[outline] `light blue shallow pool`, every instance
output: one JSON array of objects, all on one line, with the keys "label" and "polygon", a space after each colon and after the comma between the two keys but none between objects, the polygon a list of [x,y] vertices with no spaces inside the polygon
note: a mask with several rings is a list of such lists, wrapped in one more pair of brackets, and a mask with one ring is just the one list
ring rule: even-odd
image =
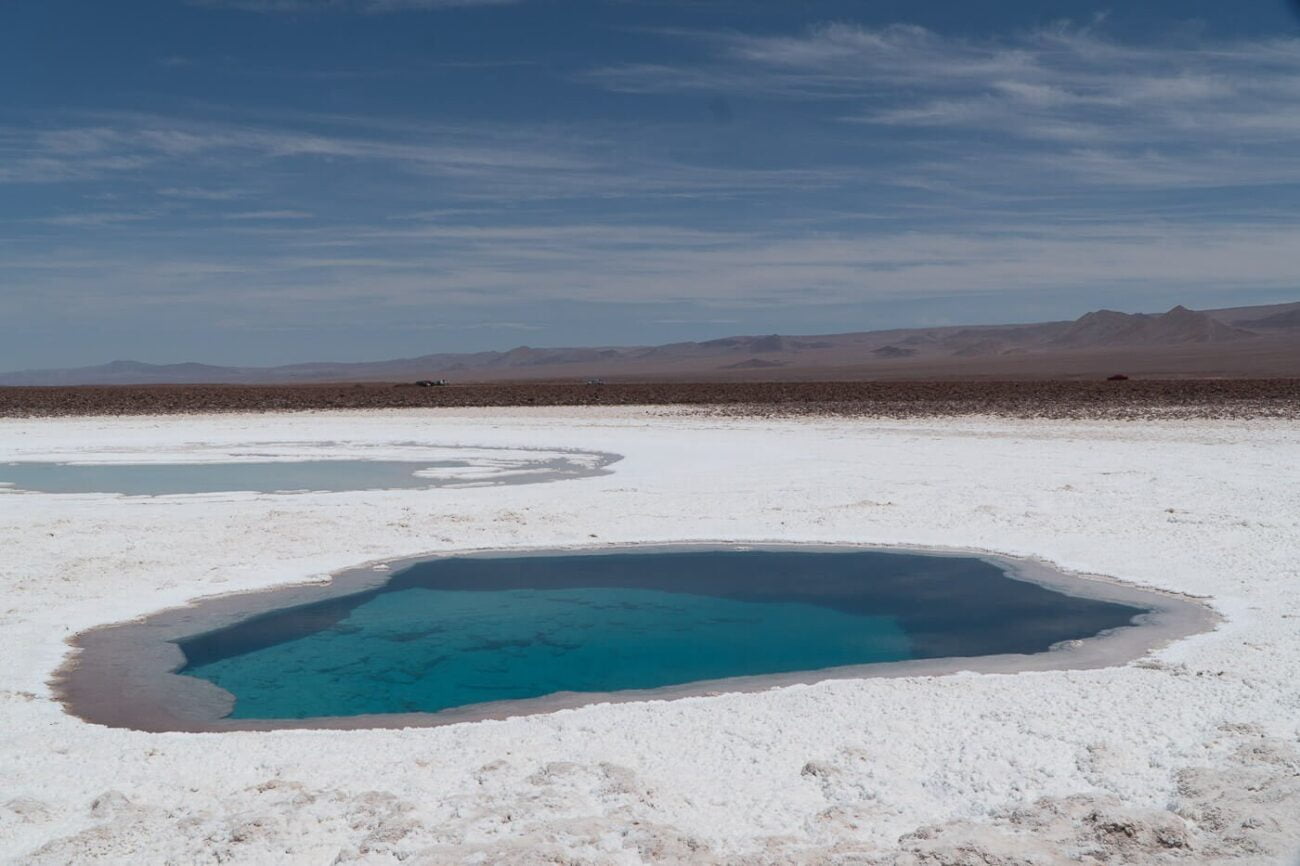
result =
[{"label": "light blue shallow pool", "polygon": [[[95,464],[44,462],[0,463],[0,490],[47,493],[114,493],[131,496],[151,496],[246,491],[268,493],[303,491],[339,491],[381,489],[422,489],[471,483],[498,484],[533,483],[603,474],[603,466],[616,459],[613,455],[599,455],[596,461],[555,457],[515,460],[469,479],[451,472],[437,478],[437,469],[455,470],[475,466],[467,460],[419,461],[368,460],[320,460],[146,464]],[[435,478],[415,474],[423,470],[432,470]]]}]

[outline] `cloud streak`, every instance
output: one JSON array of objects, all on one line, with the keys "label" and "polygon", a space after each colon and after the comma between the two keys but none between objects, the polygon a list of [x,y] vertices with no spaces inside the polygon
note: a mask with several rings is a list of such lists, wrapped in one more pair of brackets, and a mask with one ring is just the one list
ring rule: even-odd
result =
[{"label": "cloud streak", "polygon": [[[1249,183],[1251,176],[1292,183],[1300,178],[1300,166],[1294,158],[1300,132],[1300,39],[1215,40],[1186,38],[1158,44],[1128,45],[1092,28],[1064,25],[1001,39],[978,40],[946,36],[907,24],[874,29],[833,23],[793,36],[697,33],[680,36],[706,46],[709,54],[697,62],[672,66],[631,63],[587,72],[587,80],[618,92],[648,94],[692,92],[744,94],[748,98],[830,104],[841,122],[911,135],[932,149],[977,150],[1005,155],[1010,147],[1033,163],[1047,152],[1065,157],[1062,166],[1077,183],[1150,187]],[[1106,162],[1132,161],[1128,170],[1111,170]]]},{"label": "cloud streak", "polygon": [[379,14],[412,11],[510,5],[522,0],[187,0],[189,5],[203,7],[232,9],[265,14],[308,13],[333,13],[348,12],[372,14]]},{"label": "cloud streak", "polygon": [[[640,146],[628,147],[627,135],[645,133],[592,124],[567,127],[488,124],[388,124],[368,118],[296,118],[293,125],[189,119],[123,112],[68,117],[63,126],[33,130],[18,127],[0,128],[0,184],[50,184],[148,174],[158,177],[159,194],[173,199],[219,202],[247,196],[250,179],[307,174],[326,164],[345,174],[379,173],[439,183],[439,195],[448,200],[470,202],[643,198],[737,197],[784,191],[836,188],[862,172],[853,167],[740,167],[692,164]],[[204,185],[188,183],[199,170],[204,173]],[[229,184],[212,183],[227,177]]]},{"label": "cloud streak", "polygon": [[[957,37],[906,25],[876,28],[834,23],[784,35],[665,31],[675,50],[638,55],[697,58],[552,73],[545,62],[523,74],[555,103],[487,121],[474,111],[420,120],[421,111],[310,113],[298,108],[231,109],[195,104],[184,110],[7,113],[0,129],[0,244],[0,319],[18,322],[84,317],[88,334],[110,322],[189,322],[197,333],[215,322],[252,323],[261,328],[416,328],[448,334],[493,323],[576,320],[599,308],[623,339],[647,322],[790,322],[791,314],[849,329],[877,324],[860,311],[948,303],[984,318],[1016,318],[1015,309],[1082,311],[1104,299],[1146,306],[1152,298],[1190,303],[1236,291],[1281,297],[1300,275],[1300,224],[1292,206],[1300,174],[1300,40],[1183,38],[1134,45],[1093,28],[1063,26],[992,38]],[[413,4],[239,2],[267,11],[393,11]],[[618,112],[606,111],[610,90],[621,94]]]},{"label": "cloud streak", "polygon": [[205,233],[139,238],[144,247],[118,255],[87,255],[66,251],[56,258],[10,258],[0,265],[0,275],[15,289],[10,301],[44,302],[88,299],[124,289],[116,304],[260,304],[273,316],[293,317],[293,304],[307,301],[324,305],[367,300],[378,308],[471,307],[563,302],[636,304],[686,302],[721,308],[780,308],[790,305],[841,305],[995,294],[1005,299],[1081,290],[1111,291],[1140,286],[1195,295],[1233,284],[1275,291],[1292,286],[1300,267],[1300,223],[1170,225],[1157,222],[1102,225],[1040,226],[1008,221],[979,230],[851,233],[708,232],[655,224],[500,225],[489,228],[340,226],[316,230],[296,239],[274,233],[235,260],[218,252],[201,252]]}]

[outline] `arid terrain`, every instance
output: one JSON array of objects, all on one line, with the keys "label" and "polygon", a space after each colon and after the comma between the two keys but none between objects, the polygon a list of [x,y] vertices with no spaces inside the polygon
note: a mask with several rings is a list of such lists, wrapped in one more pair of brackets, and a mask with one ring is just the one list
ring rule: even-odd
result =
[{"label": "arid terrain", "polygon": [[27,387],[0,388],[0,417],[170,414],[436,407],[568,406],[697,406],[709,412],[731,415],[831,414],[898,418],[955,415],[992,415],[1023,418],[1300,417],[1300,378],[1257,380],[987,381],[644,383],[512,383],[421,387],[409,384],[381,384]]},{"label": "arid terrain", "polygon": [[1159,314],[1133,314],[1104,310],[1090,312],[1072,321],[1023,324],[934,327],[802,336],[771,334],[649,346],[539,348],[520,346],[509,350],[461,354],[441,353],[394,360],[354,363],[312,363],[270,367],[239,367],[189,363],[156,365],[122,360],[94,367],[0,373],[0,386],[132,385],[139,384],[290,384],[446,380],[454,384],[601,379],[626,382],[814,382],[864,380],[1059,380],[1104,378],[1116,374],[1164,379],[1300,377],[1300,303],[1201,311],[1178,307]]}]

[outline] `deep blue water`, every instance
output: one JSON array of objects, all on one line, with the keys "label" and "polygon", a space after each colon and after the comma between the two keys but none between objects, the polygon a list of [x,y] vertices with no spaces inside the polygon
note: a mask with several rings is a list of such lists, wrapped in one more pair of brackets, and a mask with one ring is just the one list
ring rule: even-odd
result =
[{"label": "deep blue water", "polygon": [[377,590],[253,617],[242,624],[179,642],[189,661],[182,673],[212,681],[236,696],[233,718],[290,718],[435,711],[485,702],[537,697],[562,691],[599,692],[650,688],[738,676],[795,672],[917,658],[1039,652],[1062,640],[1081,638],[1130,623],[1140,608],[1073,597],[1006,576],[1000,568],[982,559],[869,551],[703,550],[542,556],[439,558],[407,567]]}]

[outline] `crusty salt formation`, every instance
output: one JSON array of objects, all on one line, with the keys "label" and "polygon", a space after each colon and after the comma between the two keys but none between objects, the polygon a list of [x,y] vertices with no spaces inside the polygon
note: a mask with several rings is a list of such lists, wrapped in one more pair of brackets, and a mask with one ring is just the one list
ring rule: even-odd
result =
[{"label": "crusty salt formation", "polygon": [[[609,476],[531,486],[282,496],[245,494],[150,500],[0,494],[4,653],[0,668],[1,850],[12,863],[62,863],[79,859],[392,862],[698,862],[1033,863],[1075,858],[1092,863],[1290,863],[1300,847],[1297,747],[1300,593],[1295,548],[1300,510],[1300,431],[1289,421],[1068,422],[966,418],[899,421],[685,417],[660,409],[553,409],[154,417],[0,421],[0,441],[10,459],[50,459],[122,448],[178,452],[256,442],[338,442],[342,452],[400,442],[588,449],[625,455]],[[970,548],[1045,559],[1064,568],[1205,598],[1224,618],[1216,630],[1179,641],[1136,663],[1104,669],[837,681],[716,697],[604,705],[504,721],[404,730],[148,734],[84,724],[52,700],[47,681],[66,658],[66,636],[204,596],[317,578],[364,560],[434,551],[693,540],[846,542]]]}]

